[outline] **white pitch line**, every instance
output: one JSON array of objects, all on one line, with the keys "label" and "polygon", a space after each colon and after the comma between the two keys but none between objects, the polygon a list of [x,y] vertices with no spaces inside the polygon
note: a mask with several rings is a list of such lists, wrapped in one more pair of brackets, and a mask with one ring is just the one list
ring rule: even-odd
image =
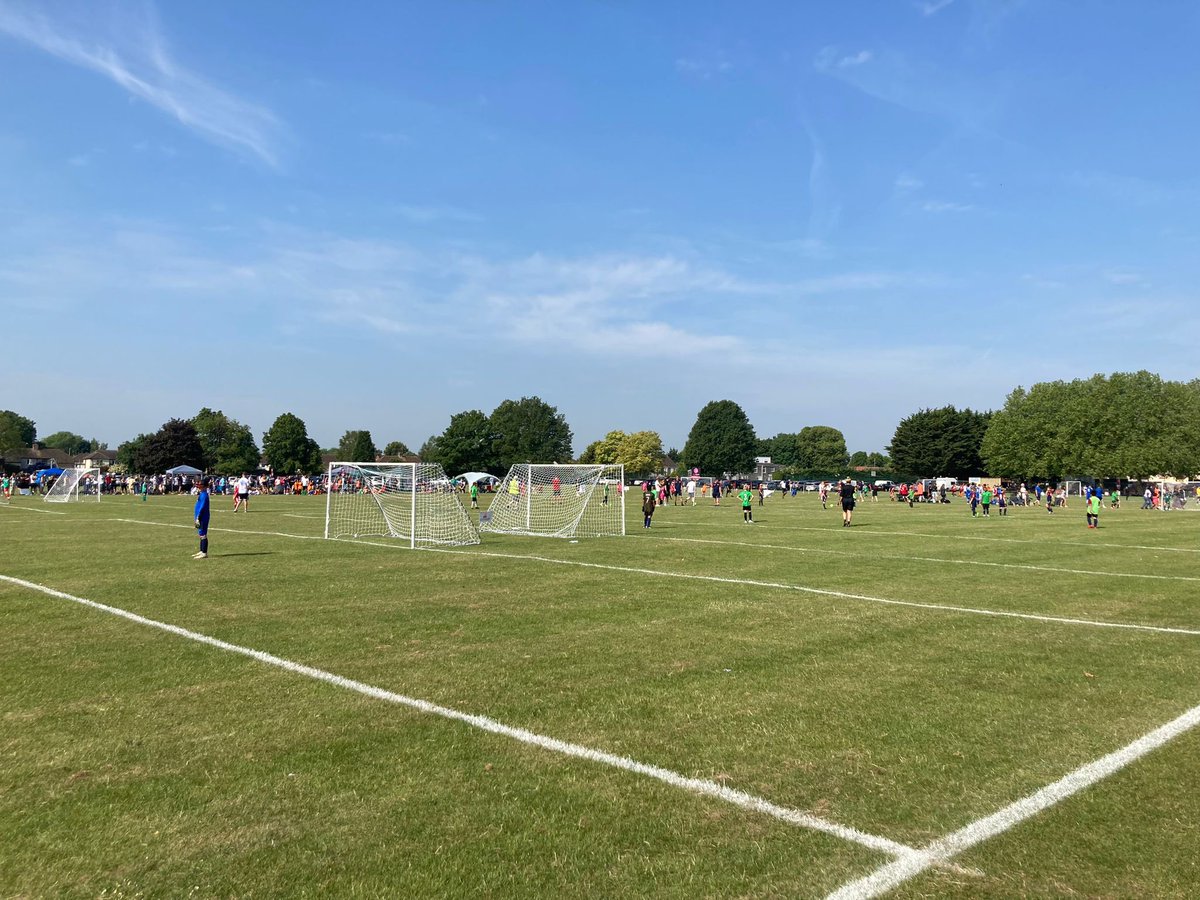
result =
[{"label": "white pitch line", "polygon": [[0,509],[7,509],[46,514],[65,515],[67,514],[63,511],[42,509],[17,505],[5,505],[0,507]]},{"label": "white pitch line", "polygon": [[703,581],[792,591],[890,605],[949,612],[1037,621],[1061,624],[1199,636],[1200,630],[1042,615],[891,599],[784,583],[732,578],[657,570],[517,554],[510,554],[491,551],[468,551],[437,548],[422,548],[426,552],[532,560],[554,564]]},{"label": "white pitch line", "polygon": [[[1102,571],[994,562],[990,561],[937,558],[872,553],[869,558],[902,561],[912,561],[1001,568],[1110,578],[1127,578],[1195,582],[1200,582],[1200,577]],[[863,552],[820,548],[798,547],[735,541],[724,541],[709,539],[662,537],[663,541],[724,545],[831,555],[862,557]]]},{"label": "white pitch line", "polygon": [[475,728],[560,754],[585,760],[651,778],[692,793],[713,798],[796,826],[830,835],[900,859],[920,853],[910,846],[823,819],[799,810],[778,805],[765,799],[709,780],[694,778],[660,767],[504,724],[488,717],[463,712],[427,701],[406,696],[267,653],[231,643],[197,632],[11,576],[0,575],[0,581],[69,601],[209,646],[376,699],[465,724]]},{"label": "white pitch line", "polygon": [[[493,551],[454,550],[441,548],[419,548],[425,552],[513,559],[543,562],[551,564],[676,578],[774,589],[913,608],[1071,625],[1196,636],[1200,636],[1200,630],[1052,616],[917,602],[870,596],[784,583],[711,576],[544,557],[533,555],[504,553]],[[233,529],[222,532],[284,537],[306,540],[325,540],[321,537],[286,533]],[[189,526],[129,519],[112,519],[123,522],[164,527],[189,528]],[[360,544],[396,550],[409,548],[380,542],[353,540],[344,543]]]},{"label": "white pitch line", "polygon": [[1095,784],[1200,724],[1200,706],[1196,706],[1171,721],[1118,750],[1079,768],[1057,781],[928,845],[922,854],[900,858],[877,869],[874,873],[847,884],[829,895],[829,900],[867,900],[888,892],[940,862],[946,863],[967,850],[1008,830],[1065,799]]},{"label": "white pitch line", "polygon": [[[974,535],[923,533],[904,531],[874,530],[857,526],[854,534],[863,534],[889,536],[908,536],[952,540],[1024,544],[1044,544],[1046,540],[990,537]],[[1086,541],[1069,541],[1055,540],[1055,546],[1073,546],[1095,548],[1156,551],[1180,553],[1200,553],[1199,548],[1183,548],[1143,545],[1134,545]],[[808,531],[827,533],[832,529],[809,526],[787,526],[789,530]]]}]

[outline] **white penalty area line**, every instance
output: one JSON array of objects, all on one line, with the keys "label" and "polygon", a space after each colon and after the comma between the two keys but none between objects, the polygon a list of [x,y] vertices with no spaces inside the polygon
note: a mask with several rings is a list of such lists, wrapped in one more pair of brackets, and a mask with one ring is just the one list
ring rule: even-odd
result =
[{"label": "white penalty area line", "polygon": [[[1088,570],[975,560],[969,560],[871,553],[870,559],[923,562],[1002,568],[1052,573],[1071,574],[1109,578],[1126,578],[1194,582],[1200,582],[1200,577]],[[863,557],[863,552],[821,548],[799,547],[748,542],[692,538],[664,537],[665,541],[736,546],[772,550],[844,556]]]},{"label": "white penalty area line", "polygon": [[18,505],[0,504],[0,509],[13,510],[18,510],[26,512],[31,512],[47,514],[66,515],[65,511],[43,509]]},{"label": "white penalty area line", "polygon": [[[1171,627],[1052,616],[884,598],[791,584],[650,569],[493,551],[460,550],[425,547],[420,549],[425,552],[534,561],[557,565],[587,568],[635,574],[641,574],[789,591],[903,607],[1070,625],[1195,636],[1200,636],[1200,630]],[[223,534],[235,533],[321,541],[323,537],[277,532],[226,529]],[[162,527],[185,528],[189,526],[132,519],[115,518],[110,521]],[[344,543],[381,547],[392,550],[410,549],[378,541],[351,540]]]},{"label": "white penalty area line", "polygon": [[989,816],[979,819],[923,848],[923,853],[898,859],[881,867],[869,875],[845,885],[830,895],[830,900],[866,900],[890,891],[939,863],[947,863],[967,850],[1010,829],[1065,799],[1097,783],[1200,724],[1200,706],[1196,706],[1171,721],[1118,750],[1079,768],[1055,782]]},{"label": "white penalty area line", "polygon": [[605,570],[774,589],[913,608],[1061,624],[1196,636],[1200,636],[1200,630],[1052,616],[891,599],[784,583],[675,572],[551,558],[532,555],[512,554],[488,551],[453,550],[438,548],[421,548],[426,552],[519,559]]},{"label": "white penalty area line", "polygon": [[[874,530],[856,525],[854,533],[887,536],[907,536],[948,540],[1024,544],[1045,544],[1048,540],[991,537],[972,535],[924,533],[904,531]],[[1200,553],[1200,549],[1142,545],[1138,545],[1085,541],[1070,541],[1054,540],[1055,546],[1072,546],[1094,548],[1158,551],[1176,553]],[[828,533],[830,529],[811,526],[785,526],[788,530],[809,531]]]},{"label": "white penalty area line", "polygon": [[[478,729],[563,755],[581,759],[651,778],[691,793],[713,798],[803,828],[823,833],[901,859],[923,854],[914,848],[886,838],[828,821],[799,810],[778,805],[767,800],[713,781],[691,777],[657,766],[506,725],[488,717],[463,712],[419,699],[406,696],[268,653],[231,643],[174,625],[145,617],[120,608],[93,601],[15,577],[0,574],[0,581],[68,601],[221,650],[379,700],[465,724]],[[922,860],[921,871],[938,862]]]}]

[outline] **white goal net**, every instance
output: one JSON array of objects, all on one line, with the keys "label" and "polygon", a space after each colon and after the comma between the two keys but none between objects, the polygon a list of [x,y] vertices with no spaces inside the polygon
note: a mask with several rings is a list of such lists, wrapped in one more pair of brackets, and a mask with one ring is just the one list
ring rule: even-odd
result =
[{"label": "white goal net", "polygon": [[547,464],[515,464],[499,484],[489,509],[481,516],[480,530],[486,532],[553,537],[625,535],[623,465]]},{"label": "white goal net", "polygon": [[1162,481],[1160,485],[1160,506],[1163,511],[1200,511],[1200,481]]},{"label": "white goal net", "polygon": [[99,470],[94,467],[75,467],[64,469],[58,476],[43,499],[47,502],[67,502],[85,499],[100,500]]},{"label": "white goal net", "polygon": [[334,462],[329,465],[325,537],[329,539],[371,537],[387,537],[406,541],[413,549],[423,544],[446,545],[479,544],[479,534],[463,508],[455,487],[440,465],[432,463],[368,463]]}]

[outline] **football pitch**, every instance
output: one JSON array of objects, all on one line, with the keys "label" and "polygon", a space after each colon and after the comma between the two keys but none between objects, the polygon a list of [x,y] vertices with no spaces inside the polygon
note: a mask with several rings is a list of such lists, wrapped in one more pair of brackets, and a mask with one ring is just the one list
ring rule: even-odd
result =
[{"label": "football pitch", "polygon": [[627,537],[572,541],[486,535],[481,546],[431,551],[322,539],[325,498],[261,497],[235,516],[229,498],[215,497],[209,560],[193,560],[192,498],[110,498],[56,506],[21,497],[0,509],[0,896],[889,897],[1023,896],[1197,897],[1200,878],[1200,515],[1140,511],[1132,501],[1087,530],[1081,501],[1050,516],[1041,507],[973,519],[961,501],[945,506],[860,502],[851,529],[812,495],[769,498],[746,526],[736,503],[659,508],[649,532],[631,495]]}]

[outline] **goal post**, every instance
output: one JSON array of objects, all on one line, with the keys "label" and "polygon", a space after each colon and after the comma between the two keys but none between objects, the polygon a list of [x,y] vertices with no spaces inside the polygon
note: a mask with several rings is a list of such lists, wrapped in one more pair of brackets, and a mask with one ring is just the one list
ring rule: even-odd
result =
[{"label": "goal post", "polygon": [[397,539],[415,548],[425,545],[467,545],[480,543],[479,534],[460,502],[453,484],[439,464],[420,462],[399,463],[331,462],[328,469],[326,500],[325,539],[380,537]]},{"label": "goal post", "polygon": [[480,532],[568,538],[625,535],[625,503],[624,466],[619,464],[541,464],[519,463],[513,465],[498,487],[489,509],[481,518]]},{"label": "goal post", "polygon": [[44,502],[70,502],[84,499],[100,501],[100,470],[96,467],[73,467],[62,470],[44,497]]},{"label": "goal post", "polygon": [[1200,481],[1162,481],[1158,483],[1160,494],[1160,510],[1165,511],[1200,511]]}]

